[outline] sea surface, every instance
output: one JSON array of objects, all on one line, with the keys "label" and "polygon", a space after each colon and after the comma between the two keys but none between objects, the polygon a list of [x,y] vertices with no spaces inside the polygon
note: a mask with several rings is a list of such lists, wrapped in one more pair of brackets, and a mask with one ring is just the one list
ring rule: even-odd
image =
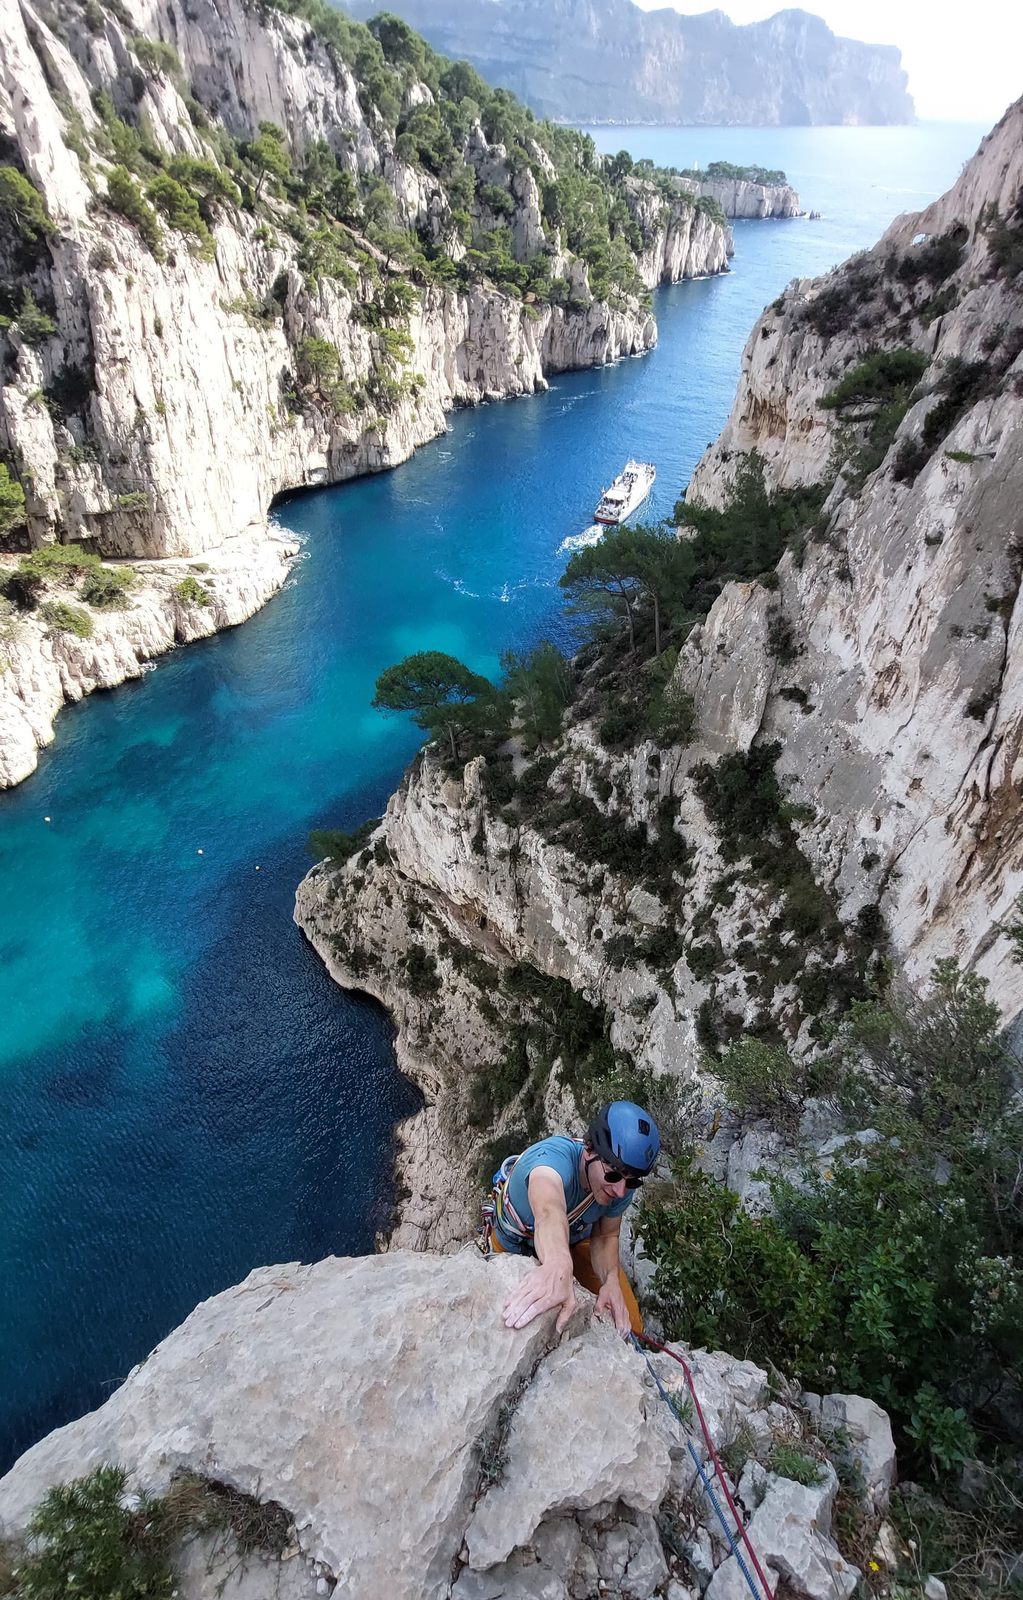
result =
[{"label": "sea surface", "polygon": [[262,1264],[368,1251],[386,1210],[393,1125],[418,1103],[395,1069],[388,1022],[377,1006],[334,987],[290,920],[295,886],[307,867],[310,828],[353,825],[380,812],[419,740],[413,728],[369,708],[376,674],[410,651],[437,647],[495,674],[502,650],[569,636],[558,602],[565,541],[587,527],[600,491],[631,453],[658,465],[649,518],[667,515],[730,406],[743,344],[756,315],[794,277],[817,273],[874,241],[895,214],[925,204],[952,183],[984,129],[936,124],[897,129],[596,129],[597,145],[681,166],[718,158],[784,168],[820,221],[737,223],[733,273],[657,292],[660,344],[649,356],[553,380],[548,394],[453,415],[450,431],[394,472],[282,502],[277,519],[302,537],[303,553],[283,594],[243,627],[164,657],[142,680],[65,710],[35,776],[0,798],[0,1468],[46,1431],[97,1404],[195,1304]]}]

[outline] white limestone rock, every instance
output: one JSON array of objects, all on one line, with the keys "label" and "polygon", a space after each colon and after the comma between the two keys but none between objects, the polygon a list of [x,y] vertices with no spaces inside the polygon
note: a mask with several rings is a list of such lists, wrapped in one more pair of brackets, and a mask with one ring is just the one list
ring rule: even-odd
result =
[{"label": "white limestone rock", "polygon": [[859,1473],[865,1494],[873,1509],[882,1512],[887,1509],[890,1493],[897,1476],[896,1450],[889,1417],[885,1411],[873,1401],[864,1397],[832,1393],[811,1404],[811,1413],[834,1454],[843,1454]]},{"label": "white limestone rock", "polygon": [[507,1438],[507,1466],[502,1482],[489,1488],[478,1503],[467,1533],[469,1566],[486,1569],[506,1559],[515,1548],[528,1542],[545,1517],[591,1508],[614,1497],[635,1508],[648,1511],[658,1506],[666,1491],[670,1470],[668,1451],[652,1422],[641,1363],[611,1330],[595,1328],[588,1342],[566,1342],[550,1357],[516,1410]]},{"label": "white limestone rock", "polygon": [[[180,1600],[304,1600],[356,1591],[370,1600],[584,1600],[599,1592],[648,1600],[670,1577],[655,1518],[668,1494],[679,1504],[671,1457],[685,1454],[686,1427],[661,1403],[642,1355],[589,1315],[592,1296],[557,1343],[551,1313],[517,1333],[503,1327],[500,1304],[530,1263],[507,1255],[485,1261],[471,1248],[455,1257],[404,1253],[265,1268],[201,1305],[140,1364],[102,1407],[30,1448],[0,1482],[0,1521],[7,1536],[18,1537],[49,1487],[115,1461],[127,1469],[130,1489],[162,1494],[178,1471],[187,1471],[279,1506],[293,1521],[292,1537],[280,1560],[239,1551],[232,1538],[186,1540],[174,1557]],[[827,1541],[836,1478],[830,1467],[824,1485],[810,1491],[771,1476],[750,1528],[762,1556],[812,1600],[825,1565],[845,1595],[846,1572]],[[753,1424],[776,1410],[790,1429],[796,1416],[768,1399],[759,1369],[725,1356],[677,1348],[690,1359],[713,1428]],[[696,1522],[693,1561],[712,1578],[711,1507],[689,1496]],[[714,1576],[715,1600],[727,1589],[734,1561],[725,1561]],[[679,1367],[659,1353],[652,1358],[669,1383]],[[497,1452],[504,1457],[503,1477],[482,1469]]]}]

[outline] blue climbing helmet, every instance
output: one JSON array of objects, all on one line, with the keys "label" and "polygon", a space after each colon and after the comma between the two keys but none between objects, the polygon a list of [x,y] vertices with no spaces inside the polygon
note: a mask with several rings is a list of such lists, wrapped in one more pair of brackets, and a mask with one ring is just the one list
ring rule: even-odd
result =
[{"label": "blue climbing helmet", "polygon": [[642,1178],[652,1170],[660,1151],[660,1139],[656,1125],[648,1112],[633,1102],[615,1101],[601,1107],[591,1121],[585,1142],[607,1165],[621,1170],[627,1177]]}]

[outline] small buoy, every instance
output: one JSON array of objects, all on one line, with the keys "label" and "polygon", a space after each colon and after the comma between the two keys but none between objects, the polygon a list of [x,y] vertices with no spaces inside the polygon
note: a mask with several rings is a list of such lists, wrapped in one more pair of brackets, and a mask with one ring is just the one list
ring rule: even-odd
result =
[{"label": "small buoy", "polygon": [[44,822],[48,824],[50,823],[51,819],[48,815],[44,817]]},{"label": "small buoy", "polygon": [[255,867],[255,871],[258,872],[261,870],[259,865],[258,863]]},{"label": "small buoy", "polygon": [[197,851],[198,856],[199,855],[203,855],[204,853],[203,849],[199,848]]}]

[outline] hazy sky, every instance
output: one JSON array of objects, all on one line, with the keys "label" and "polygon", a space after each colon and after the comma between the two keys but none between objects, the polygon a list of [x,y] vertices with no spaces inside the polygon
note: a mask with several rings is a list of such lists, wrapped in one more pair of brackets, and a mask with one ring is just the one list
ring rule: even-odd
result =
[{"label": "hazy sky", "polygon": [[[835,33],[864,41],[898,45],[919,118],[994,122],[1011,102],[1023,93],[1023,7],[1016,0],[883,0],[804,0],[803,8],[820,16]],[[783,8],[782,4],[761,0],[723,0],[720,7],[737,24],[761,20]],[[673,8],[687,14],[710,9],[710,5],[678,3]],[[636,0],[645,11],[662,8],[666,0]]]}]

